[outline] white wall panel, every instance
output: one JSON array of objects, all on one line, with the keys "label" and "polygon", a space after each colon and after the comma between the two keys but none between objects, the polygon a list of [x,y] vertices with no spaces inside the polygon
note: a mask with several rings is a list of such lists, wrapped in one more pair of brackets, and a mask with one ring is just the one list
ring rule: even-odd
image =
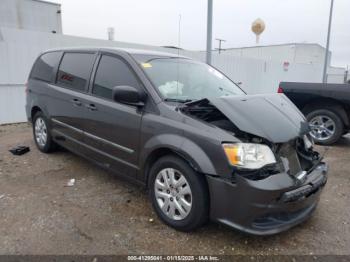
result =
[{"label": "white wall panel", "polygon": [[26,122],[25,105],[25,85],[4,85],[0,84],[0,124],[14,123],[19,122]]},{"label": "white wall panel", "polygon": [[10,27],[20,29],[33,30],[37,31],[50,32],[55,31],[58,33],[62,33],[62,24],[61,19],[60,6],[59,4],[44,2],[45,1],[29,0],[0,0],[0,26]]}]

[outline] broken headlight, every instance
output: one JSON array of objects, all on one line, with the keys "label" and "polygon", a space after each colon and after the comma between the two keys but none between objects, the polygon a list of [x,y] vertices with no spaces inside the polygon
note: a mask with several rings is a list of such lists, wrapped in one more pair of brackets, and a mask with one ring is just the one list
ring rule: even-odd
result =
[{"label": "broken headlight", "polygon": [[270,148],[267,145],[250,143],[226,143],[222,145],[229,162],[233,166],[239,167],[247,169],[258,169],[263,167],[267,165],[277,163],[274,155]]}]

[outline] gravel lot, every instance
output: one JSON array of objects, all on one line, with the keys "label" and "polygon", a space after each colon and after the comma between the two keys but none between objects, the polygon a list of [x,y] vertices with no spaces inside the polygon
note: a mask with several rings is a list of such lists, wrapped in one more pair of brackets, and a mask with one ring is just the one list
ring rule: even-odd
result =
[{"label": "gravel lot", "polygon": [[[153,212],[146,192],[135,186],[91,164],[87,161],[64,150],[47,155],[41,153],[36,149],[32,139],[31,127],[27,124],[0,126],[0,254],[193,254],[249,254],[253,255],[278,254],[308,255],[337,254],[350,255],[350,137],[344,138],[327,152],[326,160],[330,166],[329,180],[323,193],[320,204],[311,219],[296,228],[278,235],[267,237],[259,237],[249,236],[213,223],[207,225],[198,231],[190,233],[178,232],[162,224]],[[8,151],[13,145],[29,145],[32,151],[22,156],[14,156]],[[67,181],[73,177],[77,180],[73,187],[66,187]]]}]

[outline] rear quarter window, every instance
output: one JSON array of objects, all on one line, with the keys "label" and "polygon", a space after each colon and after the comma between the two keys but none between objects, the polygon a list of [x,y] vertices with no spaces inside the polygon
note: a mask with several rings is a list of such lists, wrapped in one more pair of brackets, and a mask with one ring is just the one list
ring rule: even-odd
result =
[{"label": "rear quarter window", "polygon": [[54,69],[57,65],[59,62],[61,56],[61,52],[49,52],[51,53],[46,53],[40,56],[36,61],[33,66],[33,68],[30,77],[32,79],[39,80],[47,82],[51,82],[53,78],[54,70]]},{"label": "rear quarter window", "polygon": [[58,85],[63,87],[80,91],[84,91],[91,73],[93,65],[95,58],[95,54],[91,53],[65,53],[63,57],[58,71],[57,82]]}]

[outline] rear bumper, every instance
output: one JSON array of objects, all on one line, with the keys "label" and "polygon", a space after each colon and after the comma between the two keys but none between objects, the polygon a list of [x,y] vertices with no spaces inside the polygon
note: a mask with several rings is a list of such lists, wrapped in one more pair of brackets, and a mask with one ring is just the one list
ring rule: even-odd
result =
[{"label": "rear bumper", "polygon": [[211,203],[210,214],[211,219],[247,233],[257,235],[269,235],[278,233],[286,230],[304,221],[309,218],[317,206],[322,189],[327,181],[327,167],[323,162],[309,174],[306,180],[302,185],[296,186],[296,180],[285,173],[276,174],[262,180],[254,181],[238,176],[236,182],[234,183],[218,178],[207,176],[210,194]]}]

